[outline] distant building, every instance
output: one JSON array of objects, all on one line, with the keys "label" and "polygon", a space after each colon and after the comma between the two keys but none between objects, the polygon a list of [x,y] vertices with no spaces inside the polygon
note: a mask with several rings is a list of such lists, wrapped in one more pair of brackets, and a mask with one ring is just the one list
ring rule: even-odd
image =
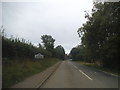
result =
[{"label": "distant building", "polygon": [[43,59],[44,57],[45,56],[40,53],[37,54],[33,57],[36,59]]}]

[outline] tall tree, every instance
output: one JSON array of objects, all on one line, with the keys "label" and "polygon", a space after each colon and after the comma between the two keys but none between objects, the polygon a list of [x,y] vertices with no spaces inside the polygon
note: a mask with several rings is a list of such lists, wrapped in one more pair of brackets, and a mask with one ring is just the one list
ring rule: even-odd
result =
[{"label": "tall tree", "polygon": [[98,3],[94,3],[94,8],[92,10],[92,16],[89,16],[87,13],[85,17],[88,19],[86,23],[80,28],[78,29],[78,33],[81,38],[82,42],[81,42],[84,47],[86,55],[86,57],[90,59],[92,61],[98,61],[103,63],[103,66],[107,67],[116,68],[118,67],[118,53],[120,53],[119,46],[120,36],[119,38],[120,30],[120,26],[119,28],[120,22],[120,2],[113,3],[108,2],[110,3],[103,3],[105,4]]},{"label": "tall tree", "polygon": [[41,35],[42,42],[44,46],[44,48],[48,51],[52,53],[52,57],[54,54],[54,45],[55,39],[53,39],[51,35],[43,35],[42,37]]},{"label": "tall tree", "polygon": [[82,61],[87,59],[84,59],[84,53],[85,55],[84,51],[84,47],[81,45],[79,45],[71,49],[70,55],[73,61],[74,60],[81,60]]},{"label": "tall tree", "polygon": [[56,52],[56,57],[63,60],[65,59],[65,52],[64,48],[60,45],[59,45],[55,48]]}]

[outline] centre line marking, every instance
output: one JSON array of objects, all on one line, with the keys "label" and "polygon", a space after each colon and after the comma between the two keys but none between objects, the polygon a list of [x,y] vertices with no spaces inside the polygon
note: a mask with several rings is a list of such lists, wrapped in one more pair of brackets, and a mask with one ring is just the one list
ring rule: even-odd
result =
[{"label": "centre line marking", "polygon": [[77,67],[71,63],[70,64],[72,65],[77,69],[79,70],[79,72],[86,76],[88,79],[93,80],[92,78],[91,78],[81,70],[78,69],[78,67]]}]

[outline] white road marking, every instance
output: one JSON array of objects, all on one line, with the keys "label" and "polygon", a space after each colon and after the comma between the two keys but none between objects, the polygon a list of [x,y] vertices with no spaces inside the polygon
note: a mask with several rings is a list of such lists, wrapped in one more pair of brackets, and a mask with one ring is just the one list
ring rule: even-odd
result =
[{"label": "white road marking", "polygon": [[79,68],[77,67],[71,63],[69,64],[73,65],[77,70]]},{"label": "white road marking", "polygon": [[88,78],[88,79],[93,80],[92,78],[91,78],[87,75],[81,70],[78,71],[80,72]]},{"label": "white road marking", "polygon": [[77,69],[79,69],[75,66],[73,66]]},{"label": "white road marking", "polygon": [[77,70],[79,68],[77,67],[76,66],[72,64]]},{"label": "white road marking", "polygon": [[93,80],[92,78],[91,78],[81,70],[77,67],[71,63],[69,64],[73,65],[77,70],[78,68],[79,72],[86,76],[88,79]]}]

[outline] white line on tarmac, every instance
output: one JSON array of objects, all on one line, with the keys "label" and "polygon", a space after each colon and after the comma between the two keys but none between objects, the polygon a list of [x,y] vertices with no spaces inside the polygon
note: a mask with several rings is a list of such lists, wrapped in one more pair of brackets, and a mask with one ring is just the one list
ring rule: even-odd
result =
[{"label": "white line on tarmac", "polygon": [[71,65],[72,65],[77,69],[79,70],[78,67],[77,67],[71,63]]},{"label": "white line on tarmac", "polygon": [[74,66],[77,70],[79,68],[75,66]]},{"label": "white line on tarmac", "polygon": [[88,79],[93,80],[92,78],[91,78],[81,70],[77,67],[71,63],[69,64],[73,65],[76,69],[80,70],[78,71],[80,72],[88,78]]},{"label": "white line on tarmac", "polygon": [[80,72],[88,78],[88,79],[93,80],[92,78],[91,78],[87,75],[81,70],[78,71]]}]

